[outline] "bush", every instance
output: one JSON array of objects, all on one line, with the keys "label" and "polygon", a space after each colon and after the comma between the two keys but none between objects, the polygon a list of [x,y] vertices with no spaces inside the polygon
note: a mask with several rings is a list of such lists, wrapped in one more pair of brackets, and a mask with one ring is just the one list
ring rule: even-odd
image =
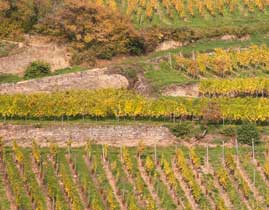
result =
[{"label": "bush", "polygon": [[130,55],[135,55],[137,56],[142,54],[145,53],[146,49],[145,42],[144,38],[138,36],[130,38],[129,42],[128,42],[126,47],[128,50]]},{"label": "bush", "polygon": [[94,67],[96,64],[96,59],[92,52],[93,51],[87,50],[86,51],[80,52],[75,53],[73,54],[70,62],[71,62],[71,65],[79,65],[85,67]]},{"label": "bush", "polygon": [[233,126],[225,126],[221,129],[220,133],[226,136],[231,137],[236,136],[236,134],[237,132],[235,127]]},{"label": "bush", "polygon": [[[87,52],[90,62],[92,58],[105,59],[111,59],[113,56],[126,54],[131,55],[139,55],[145,51],[144,40],[140,34],[133,26],[129,19],[122,15],[119,11],[115,11],[101,6],[97,4],[87,2],[83,3],[79,3],[70,1],[62,6],[56,8],[53,15],[49,15],[45,18],[42,19],[36,27],[37,31],[43,34],[61,37],[63,39],[72,44],[72,48],[76,51],[81,52]],[[78,56],[74,56],[73,60],[75,65],[83,64],[83,59]]]},{"label": "bush", "polygon": [[41,61],[34,61],[36,62],[32,62],[27,68],[24,74],[24,79],[29,79],[42,77],[47,76],[51,74],[51,68],[49,64]]},{"label": "bush", "polygon": [[184,122],[183,123],[175,125],[176,126],[171,126],[170,129],[173,134],[177,137],[183,137],[189,135],[191,133],[191,129],[192,125],[190,123]]},{"label": "bush", "polygon": [[251,145],[252,143],[252,138],[256,144],[259,140],[260,136],[258,131],[255,125],[253,124],[244,124],[239,127],[238,126],[237,133],[237,138],[239,143]]}]

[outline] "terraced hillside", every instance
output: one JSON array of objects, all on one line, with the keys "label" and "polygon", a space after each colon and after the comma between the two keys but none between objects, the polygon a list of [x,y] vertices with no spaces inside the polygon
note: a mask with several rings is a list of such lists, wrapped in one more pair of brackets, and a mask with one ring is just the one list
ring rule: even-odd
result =
[{"label": "terraced hillside", "polygon": [[98,146],[88,142],[83,148],[71,148],[72,143],[70,140],[66,148],[60,148],[52,142],[48,148],[40,148],[34,141],[32,148],[21,148],[14,141],[13,148],[1,148],[0,169],[0,209],[101,209],[217,209],[267,209],[269,205],[268,198],[269,194],[268,187],[269,180],[268,175],[268,156],[264,145],[256,148],[253,156],[252,149],[247,147],[241,148],[237,154],[233,148],[219,147],[205,149],[204,147],[190,148],[179,146],[175,147],[147,148],[141,143],[138,147],[130,148],[123,147],[119,148],[110,147],[106,145]]},{"label": "terraced hillside", "polygon": [[[86,0],[0,0],[0,210],[179,210],[269,210],[269,146],[268,141],[269,125],[269,0]],[[67,58],[68,62],[61,62],[62,56]]]}]

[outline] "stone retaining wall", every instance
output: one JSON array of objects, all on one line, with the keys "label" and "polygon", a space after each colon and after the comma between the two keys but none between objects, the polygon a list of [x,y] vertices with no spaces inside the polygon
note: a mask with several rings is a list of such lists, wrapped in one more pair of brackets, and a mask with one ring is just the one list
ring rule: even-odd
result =
[{"label": "stone retaining wall", "polygon": [[24,125],[26,126],[18,125],[0,125],[0,136],[3,137],[4,141],[7,145],[11,145],[13,140],[16,140],[19,145],[26,146],[30,146],[33,139],[43,146],[48,146],[49,142],[53,141],[58,143],[61,146],[65,146],[65,142],[69,139],[72,139],[74,143],[73,146],[79,146],[84,145],[86,141],[90,139],[95,141],[99,144],[106,144],[116,146],[126,145],[127,146],[136,146],[141,139],[147,145],[154,145],[165,146],[174,144],[176,142],[176,138],[171,134],[168,128],[160,126],[132,125],[125,125],[127,126],[119,125],[105,125],[101,126],[97,125],[81,125],[49,126],[40,127],[32,126]]},{"label": "stone retaining wall", "polygon": [[8,94],[25,93],[29,94],[35,92],[49,92],[61,90],[78,89],[91,89],[114,88],[127,88],[129,84],[127,78],[121,75],[117,74],[106,74],[106,68],[102,69],[93,69],[85,71],[65,74],[37,79],[29,80],[16,83],[0,84],[0,94]]}]

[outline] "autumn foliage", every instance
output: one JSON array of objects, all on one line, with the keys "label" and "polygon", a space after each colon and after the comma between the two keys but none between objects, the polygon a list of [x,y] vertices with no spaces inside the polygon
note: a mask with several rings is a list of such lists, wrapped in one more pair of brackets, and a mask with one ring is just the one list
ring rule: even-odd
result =
[{"label": "autumn foliage", "polygon": [[67,0],[63,1],[33,0],[17,0],[15,1],[5,0],[0,2],[0,8],[1,12],[0,17],[0,37],[14,36],[13,34],[21,33],[36,32],[45,35],[49,35],[63,42],[68,43],[72,50],[73,54],[73,63],[78,64],[84,63],[93,64],[96,58],[105,59],[109,59],[116,55],[124,54],[135,55],[139,55],[145,51],[144,42],[143,38],[136,32],[129,20],[120,14],[117,10],[113,10],[96,3],[89,3],[85,1],[71,1]]},{"label": "autumn foliage", "polygon": [[58,8],[55,12],[44,19],[37,26],[38,30],[42,33],[56,36],[60,36],[72,44],[73,49],[75,49],[77,54],[74,57],[74,63],[82,63],[93,57],[104,59],[109,59],[115,55],[124,54],[138,55],[144,51],[144,45],[143,40],[136,32],[127,19],[122,16],[118,12],[109,10],[96,4],[87,3],[87,4],[66,3],[65,5]]}]

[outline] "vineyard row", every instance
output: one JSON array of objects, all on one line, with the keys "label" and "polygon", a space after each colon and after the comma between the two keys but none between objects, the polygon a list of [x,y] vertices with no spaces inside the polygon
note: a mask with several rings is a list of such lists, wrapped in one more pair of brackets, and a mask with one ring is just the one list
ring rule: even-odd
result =
[{"label": "vineyard row", "polygon": [[0,115],[4,120],[8,118],[33,119],[60,119],[73,117],[83,119],[86,117],[95,118],[114,118],[119,120],[120,118],[141,119],[164,119],[176,120],[177,118],[186,119],[205,119],[215,121],[227,120],[240,121],[259,121],[264,122],[269,120],[269,99],[265,98],[197,98],[171,97],[163,97],[155,99],[150,99],[126,90],[117,90],[105,89],[107,90],[89,91],[81,91],[57,92],[49,94],[43,93],[28,95],[18,94],[20,95],[0,95]]},{"label": "vineyard row", "polygon": [[199,87],[199,93],[203,96],[214,97],[218,96],[237,97],[256,96],[260,96],[265,97],[269,95],[269,79],[265,78],[257,78],[253,77],[255,78],[249,78],[227,79],[213,79],[201,80]]},{"label": "vineyard row", "polygon": [[41,148],[34,142],[32,149],[21,149],[15,142],[12,148],[0,147],[0,168],[1,172],[0,181],[6,185],[0,185],[0,209],[67,209],[92,209],[96,210],[109,209],[113,210],[120,209],[136,210],[141,209],[151,210],[162,209],[170,210],[179,208],[188,210],[195,209],[218,209],[222,210],[231,209],[265,209],[269,207],[268,192],[269,182],[269,161],[267,152],[261,152],[252,160],[251,148],[240,152],[239,160],[230,148],[226,148],[224,157],[220,148],[211,148],[209,153],[194,148],[190,149],[178,147],[174,151],[169,148],[158,148],[154,150],[146,147],[141,143],[137,148],[113,148],[105,145],[101,146],[94,145],[89,142],[82,148],[73,149],[69,143],[65,149],[61,149],[55,144],[51,143],[49,148]]},{"label": "vineyard row", "polygon": [[254,45],[244,50],[236,49],[225,50],[223,49],[217,49],[211,53],[198,53],[197,55],[193,54],[192,58],[188,58],[181,55],[175,57],[176,69],[186,72],[189,75],[196,78],[203,76],[209,73],[222,77],[230,75],[236,72],[240,73],[240,71],[251,71],[249,70],[262,71],[267,72],[269,68],[269,48],[266,46],[258,46]]},{"label": "vineyard row", "polygon": [[115,10],[119,8],[129,15],[141,15],[142,12],[145,13],[146,17],[152,17],[157,10],[161,7],[165,8],[169,16],[172,17],[176,13],[180,18],[200,16],[204,17],[207,13],[212,16],[221,15],[225,15],[225,13],[233,13],[237,11],[243,11],[252,13],[258,10],[259,11],[264,12],[269,5],[268,1],[264,0],[253,0],[255,1],[247,0],[216,0],[218,1],[210,0],[205,1],[201,0],[145,0],[123,0],[119,1],[113,0],[94,0],[93,2],[100,5],[104,6],[108,6],[112,9]]}]

